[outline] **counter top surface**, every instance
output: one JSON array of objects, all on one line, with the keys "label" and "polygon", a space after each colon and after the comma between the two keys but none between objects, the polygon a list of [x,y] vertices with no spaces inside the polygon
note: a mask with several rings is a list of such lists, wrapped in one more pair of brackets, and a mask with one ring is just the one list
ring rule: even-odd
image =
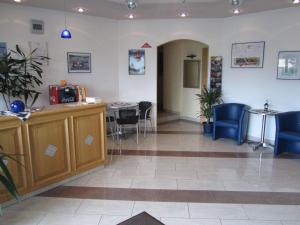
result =
[{"label": "counter top surface", "polygon": [[[68,104],[60,104],[48,106],[44,107],[42,110],[34,112],[33,111],[30,117],[30,118],[33,117],[51,114],[55,112],[56,113],[64,113],[77,111],[87,109],[91,109],[101,107],[105,107],[108,105],[105,103],[95,103],[91,104],[83,103],[70,103]],[[17,117],[11,116],[0,116],[0,122],[3,121],[19,119]]]}]

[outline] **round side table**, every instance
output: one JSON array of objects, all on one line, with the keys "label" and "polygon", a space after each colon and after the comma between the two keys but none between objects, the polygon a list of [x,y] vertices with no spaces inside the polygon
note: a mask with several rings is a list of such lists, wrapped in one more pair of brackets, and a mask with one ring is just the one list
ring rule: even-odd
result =
[{"label": "round side table", "polygon": [[266,126],[267,116],[275,116],[275,115],[280,112],[273,110],[255,109],[251,109],[250,108],[249,113],[254,114],[261,115],[262,117],[262,123],[261,134],[261,138],[259,142],[249,142],[249,144],[253,146],[253,149],[254,151],[261,147],[266,148],[274,149],[274,146],[265,142],[265,130]]}]

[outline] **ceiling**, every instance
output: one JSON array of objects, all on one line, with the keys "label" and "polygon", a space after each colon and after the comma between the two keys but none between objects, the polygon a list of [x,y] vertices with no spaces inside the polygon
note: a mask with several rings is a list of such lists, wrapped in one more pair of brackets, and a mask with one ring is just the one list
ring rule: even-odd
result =
[{"label": "ceiling", "polygon": [[[179,13],[183,11],[187,12],[189,18],[221,18],[233,16],[232,10],[235,8],[229,4],[228,0],[187,0],[183,5],[182,0],[138,0],[139,4],[135,10],[128,10],[125,0],[66,0],[66,11],[74,12],[77,7],[83,7],[88,10],[84,14],[121,20],[124,19],[128,19],[128,15],[132,12],[135,16],[135,19],[158,19],[179,18]],[[243,4],[240,6],[241,14],[245,14],[291,7],[299,7],[299,5],[293,5],[291,0],[244,0]],[[14,3],[13,0],[0,0],[0,2],[7,3],[51,9],[58,10],[64,10],[64,5],[63,0],[22,0],[22,3]]]}]

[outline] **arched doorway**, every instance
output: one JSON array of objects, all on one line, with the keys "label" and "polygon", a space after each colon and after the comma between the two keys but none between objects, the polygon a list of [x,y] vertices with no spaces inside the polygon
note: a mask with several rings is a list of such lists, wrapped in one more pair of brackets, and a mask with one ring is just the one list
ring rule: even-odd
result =
[{"label": "arched doorway", "polygon": [[200,93],[203,86],[207,86],[208,76],[208,65],[209,47],[207,44],[197,41],[185,39],[180,39],[167,42],[157,47],[157,124],[181,119],[200,122],[197,116],[199,112],[199,104],[196,100],[195,94]]}]

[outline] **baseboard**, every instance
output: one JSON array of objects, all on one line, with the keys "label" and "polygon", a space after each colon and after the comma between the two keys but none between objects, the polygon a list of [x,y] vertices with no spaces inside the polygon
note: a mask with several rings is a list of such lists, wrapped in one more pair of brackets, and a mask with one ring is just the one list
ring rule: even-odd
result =
[{"label": "baseboard", "polygon": [[199,118],[195,118],[183,116],[180,116],[180,120],[188,121],[189,122],[200,123],[200,119]]}]

